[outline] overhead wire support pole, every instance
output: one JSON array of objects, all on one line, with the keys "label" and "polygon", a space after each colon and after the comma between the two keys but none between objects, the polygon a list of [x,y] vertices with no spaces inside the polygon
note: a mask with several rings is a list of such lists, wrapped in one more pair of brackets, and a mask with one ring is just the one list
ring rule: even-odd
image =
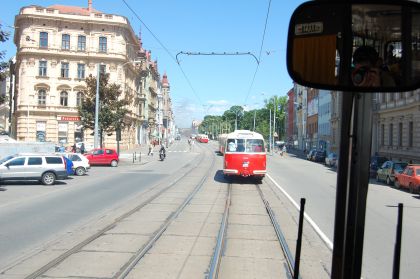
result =
[{"label": "overhead wire support pole", "polygon": [[215,52],[188,52],[180,51],[176,56],[176,60],[179,65],[180,63],[180,62],[178,58],[179,55],[190,55],[209,56],[233,56],[248,55],[252,56],[255,60],[258,65],[260,63],[258,59],[253,53],[249,52],[219,52],[221,53]]}]

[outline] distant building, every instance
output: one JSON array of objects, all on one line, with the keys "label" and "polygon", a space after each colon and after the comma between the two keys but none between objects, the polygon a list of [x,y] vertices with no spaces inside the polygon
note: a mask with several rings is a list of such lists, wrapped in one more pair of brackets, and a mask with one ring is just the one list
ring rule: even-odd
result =
[{"label": "distant building", "polygon": [[295,115],[295,97],[294,90],[293,88],[289,90],[287,94],[288,98],[286,112],[286,141],[290,144],[294,145],[294,142],[297,141],[297,134],[295,138],[294,135],[296,122]]},{"label": "distant building", "polygon": [[330,152],[331,136],[331,91],[327,90],[319,90],[318,103],[318,148]]},{"label": "distant building", "polygon": [[308,150],[314,148],[318,148],[318,105],[319,100],[318,97],[319,91],[316,89],[309,88],[311,89],[308,89],[307,106],[307,128],[306,149]]}]

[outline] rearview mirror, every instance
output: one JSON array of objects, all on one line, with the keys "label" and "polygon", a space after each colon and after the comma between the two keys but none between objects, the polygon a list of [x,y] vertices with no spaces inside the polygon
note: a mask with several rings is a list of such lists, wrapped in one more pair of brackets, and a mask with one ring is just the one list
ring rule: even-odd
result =
[{"label": "rearview mirror", "polygon": [[413,90],[420,87],[420,3],[401,1],[397,2],[368,0],[362,2],[358,1],[346,2],[331,2],[315,1],[307,2],[298,7],[293,14],[289,25],[287,55],[287,66],[290,76],[299,84],[314,88],[345,91],[380,92],[389,92]]}]

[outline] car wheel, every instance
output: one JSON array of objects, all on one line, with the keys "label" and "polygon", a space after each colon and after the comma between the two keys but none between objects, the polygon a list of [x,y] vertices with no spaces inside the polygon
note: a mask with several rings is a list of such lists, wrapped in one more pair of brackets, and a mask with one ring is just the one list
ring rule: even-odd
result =
[{"label": "car wheel", "polygon": [[409,185],[409,191],[410,193],[414,193],[414,187],[411,182]]},{"label": "car wheel", "polygon": [[391,185],[391,181],[389,176],[387,176],[386,180],[386,184],[389,185]]},{"label": "car wheel", "polygon": [[117,167],[118,166],[118,162],[116,160],[112,160],[111,162],[111,166],[113,167]]},{"label": "car wheel", "polygon": [[75,172],[77,176],[83,176],[86,172],[86,171],[83,167],[80,167],[76,168]]},{"label": "car wheel", "polygon": [[41,182],[45,185],[53,185],[55,183],[56,177],[54,173],[52,172],[47,172],[43,174],[41,178]]}]

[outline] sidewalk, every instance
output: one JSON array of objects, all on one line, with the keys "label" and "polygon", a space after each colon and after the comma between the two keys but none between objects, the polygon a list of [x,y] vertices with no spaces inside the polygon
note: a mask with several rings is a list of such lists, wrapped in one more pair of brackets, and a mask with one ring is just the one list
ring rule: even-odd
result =
[{"label": "sidewalk", "polygon": [[138,147],[126,150],[120,150],[119,158],[120,160],[120,164],[126,165],[133,164],[146,164],[152,160],[156,155],[157,157],[157,147],[155,147],[154,154],[154,156],[148,156],[148,146],[145,144]]}]

